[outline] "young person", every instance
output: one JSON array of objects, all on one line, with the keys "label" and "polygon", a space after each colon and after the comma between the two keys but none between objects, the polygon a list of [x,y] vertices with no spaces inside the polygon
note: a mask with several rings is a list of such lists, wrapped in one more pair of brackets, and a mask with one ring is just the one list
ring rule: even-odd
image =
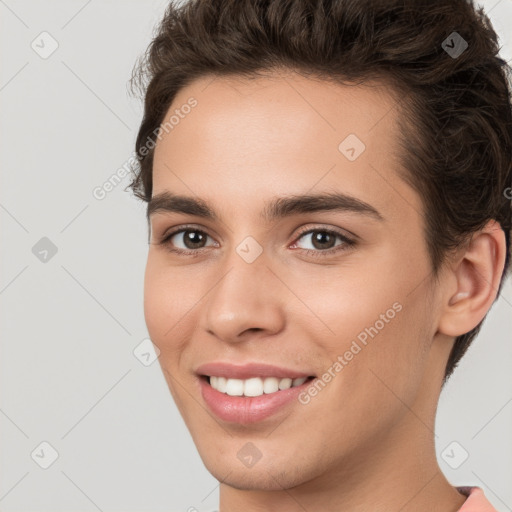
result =
[{"label": "young person", "polygon": [[220,512],[267,511],[478,512],[494,510],[479,487],[452,487],[435,460],[434,423],[440,391],[476,335],[500,291],[510,266],[512,118],[507,64],[498,56],[497,37],[486,15],[469,1],[369,0],[200,0],[171,4],[132,82],[145,93],[144,115],[135,145],[140,160],[131,186],[136,195],[148,203],[150,242],[145,278],[145,317],[166,381],[207,469],[220,481]]}]

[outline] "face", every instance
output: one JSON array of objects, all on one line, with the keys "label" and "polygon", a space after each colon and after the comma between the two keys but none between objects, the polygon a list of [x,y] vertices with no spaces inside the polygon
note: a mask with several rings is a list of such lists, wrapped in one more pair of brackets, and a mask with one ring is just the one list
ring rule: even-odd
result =
[{"label": "face", "polygon": [[[396,105],[384,86],[341,86],[289,73],[248,80],[205,77],[180,90],[165,119],[175,116],[171,130],[161,132],[154,155],[150,245],[145,276],[145,316],[150,337],[160,351],[160,362],[170,390],[207,469],[217,478],[238,489],[282,489],[340,477],[394,445],[396,432],[412,438],[423,425],[406,413],[404,402],[428,418],[438,391],[441,364],[432,365],[432,345],[436,332],[436,298],[423,230],[423,207],[420,197],[398,177]],[[189,199],[169,198],[171,194]]]}]

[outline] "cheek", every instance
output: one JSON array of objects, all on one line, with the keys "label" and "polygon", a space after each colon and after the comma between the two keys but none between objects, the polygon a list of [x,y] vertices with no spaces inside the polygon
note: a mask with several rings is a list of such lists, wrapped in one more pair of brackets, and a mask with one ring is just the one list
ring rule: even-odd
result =
[{"label": "cheek", "polygon": [[180,274],[160,263],[157,258],[150,255],[147,262],[144,279],[144,315],[148,331],[153,342],[163,351],[180,342],[176,335],[181,337],[186,327],[187,312],[192,306],[188,306],[187,291],[191,287],[185,287],[177,278]]},{"label": "cheek", "polygon": [[[313,274],[310,279],[307,275],[302,274],[300,279],[289,280],[309,310],[308,315],[297,315],[295,320],[308,325],[307,330],[311,330],[313,322],[315,329],[312,340],[322,338],[322,345],[330,352],[349,349],[345,345],[358,337],[363,342],[378,330],[377,337],[381,337],[399,317],[403,295],[400,290],[401,284],[393,280],[388,280],[389,272],[358,266],[357,262],[352,265],[333,268],[319,279]],[[312,322],[311,314],[316,317]]]},{"label": "cheek", "polygon": [[[402,297],[396,302],[396,294],[392,293],[382,299],[364,303],[347,303],[334,328],[337,340],[323,345],[325,359],[330,366],[325,366],[323,378],[330,371],[335,374],[324,390],[319,393],[318,402],[310,401],[319,419],[318,429],[326,436],[337,433],[333,442],[343,446],[357,446],[364,438],[371,440],[389,431],[392,427],[407,411],[403,404],[411,404],[415,402],[423,376],[426,360],[424,349],[426,334],[422,327],[419,306]],[[379,317],[387,312],[388,324]],[[343,366],[333,366],[337,362]],[[393,303],[398,306],[393,310]]]},{"label": "cheek", "polygon": [[159,339],[165,332],[164,318],[166,317],[165,312],[167,308],[166,301],[167,303],[166,295],[155,268],[151,263],[151,259],[148,257],[144,280],[144,313],[145,321],[151,338],[157,345]]},{"label": "cheek", "polygon": [[[155,257],[150,255],[147,262],[144,279],[144,313],[147,330],[152,341],[158,348],[160,352],[158,359],[169,389],[176,404],[181,413],[185,415],[186,409],[181,391],[182,387],[176,383],[177,368],[180,363],[187,339],[190,339],[191,333],[189,327],[192,323],[190,319],[191,307],[188,303],[187,296],[187,287],[183,287],[181,283],[176,281],[175,274],[172,268],[167,267]],[[189,297],[191,302],[193,297]]]},{"label": "cheek", "polygon": [[[385,421],[395,415],[405,413],[401,403],[415,403],[428,361],[428,349],[431,337],[429,312],[425,308],[424,298],[421,293],[408,295],[397,290],[371,306],[359,321],[365,324],[352,326],[356,332],[346,343],[350,345],[353,341],[362,348],[345,369],[345,391],[356,399],[353,405],[356,410],[358,402],[366,404],[365,410],[372,410]],[[352,311],[357,314],[355,307]]]},{"label": "cheek", "polygon": [[422,375],[431,336],[431,313],[425,299],[425,288],[418,285],[418,275],[424,275],[429,271],[418,262],[416,269],[409,269],[398,257],[379,257],[380,265],[366,266],[350,269],[341,269],[339,277],[324,281],[320,287],[307,286],[308,305],[329,329],[322,329],[322,324],[315,322],[321,328],[313,330],[311,324],[303,327],[322,350],[324,358],[334,364],[341,355],[343,359],[342,380],[354,397],[371,389],[379,392],[372,396],[391,394],[385,384],[398,392],[402,390],[406,394],[412,390]]}]

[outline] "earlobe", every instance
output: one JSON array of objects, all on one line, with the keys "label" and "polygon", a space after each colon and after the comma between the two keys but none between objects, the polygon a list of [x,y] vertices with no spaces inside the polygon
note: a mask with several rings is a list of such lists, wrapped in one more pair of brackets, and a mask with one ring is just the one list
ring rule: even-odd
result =
[{"label": "earlobe", "polygon": [[453,286],[446,290],[446,301],[439,322],[438,332],[455,337],[469,332],[481,322],[491,307],[496,298],[503,271],[506,254],[506,246],[505,235],[499,224],[493,220],[488,222],[484,228],[474,234],[470,242],[464,250],[461,258],[459,254],[458,264],[454,266],[450,272],[456,284],[455,291]]}]

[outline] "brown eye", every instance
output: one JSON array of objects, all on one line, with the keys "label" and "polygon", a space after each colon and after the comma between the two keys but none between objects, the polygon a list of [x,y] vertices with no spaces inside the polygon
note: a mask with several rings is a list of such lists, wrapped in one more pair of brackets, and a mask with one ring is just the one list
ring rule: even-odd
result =
[{"label": "brown eye", "polygon": [[195,230],[185,230],[180,233],[183,233],[183,242],[187,249],[196,249],[201,248],[207,239],[207,235],[199,231]]},{"label": "brown eye", "polygon": [[[356,242],[350,239],[341,233],[332,230],[316,228],[318,229],[311,229],[302,233],[294,244],[294,246],[304,250],[307,254],[314,256],[324,256],[351,248]],[[310,247],[301,245],[300,240],[310,240]]]},{"label": "brown eye", "polygon": [[205,248],[207,241],[212,238],[203,231],[195,228],[189,227],[191,228],[183,228],[176,230],[165,236],[163,240],[159,243],[166,246],[170,251],[181,253],[191,252]]},{"label": "brown eye", "polygon": [[336,236],[328,232],[324,231],[314,231],[311,239],[312,241],[312,245],[317,249],[328,249],[332,247],[336,244]]}]

